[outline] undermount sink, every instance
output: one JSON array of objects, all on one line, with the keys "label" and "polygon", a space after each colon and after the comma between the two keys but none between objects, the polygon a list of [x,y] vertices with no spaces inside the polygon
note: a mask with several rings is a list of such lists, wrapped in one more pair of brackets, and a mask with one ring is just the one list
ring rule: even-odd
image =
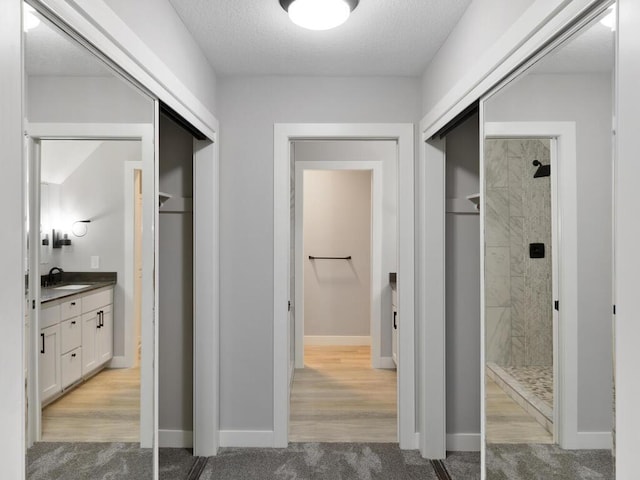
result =
[{"label": "undermount sink", "polygon": [[84,284],[74,284],[70,285],[66,285],[52,288],[55,290],[77,290],[89,287],[92,285]]}]

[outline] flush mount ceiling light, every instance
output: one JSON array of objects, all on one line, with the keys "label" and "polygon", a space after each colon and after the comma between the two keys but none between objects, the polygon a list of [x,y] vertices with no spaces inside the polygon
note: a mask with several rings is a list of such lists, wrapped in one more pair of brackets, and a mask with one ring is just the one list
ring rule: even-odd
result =
[{"label": "flush mount ceiling light", "polygon": [[30,5],[24,4],[24,9],[23,13],[24,17],[23,20],[23,28],[25,32],[27,32],[37,27],[40,23],[40,19],[36,15],[36,11]]},{"label": "flush mount ceiling light", "polygon": [[612,31],[616,31],[616,6],[612,4],[607,10],[607,15],[603,17],[599,22],[606,27],[611,29]]},{"label": "flush mount ceiling light", "polygon": [[326,30],[334,28],[345,22],[358,4],[360,0],[279,0],[280,4],[285,11],[287,11],[292,22],[304,28],[314,30]]}]

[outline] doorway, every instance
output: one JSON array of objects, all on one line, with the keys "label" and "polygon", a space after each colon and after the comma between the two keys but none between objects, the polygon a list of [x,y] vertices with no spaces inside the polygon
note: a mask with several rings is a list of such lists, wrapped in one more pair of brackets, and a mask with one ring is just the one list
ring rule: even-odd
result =
[{"label": "doorway", "polygon": [[292,250],[291,219],[292,143],[300,141],[329,140],[341,141],[350,140],[384,140],[394,142],[398,164],[398,196],[398,262],[397,266],[398,316],[402,318],[399,330],[399,363],[404,366],[398,374],[398,441],[402,449],[416,448],[418,443],[415,426],[414,341],[413,296],[414,273],[413,196],[413,126],[406,124],[298,124],[286,125],[277,124],[275,128],[274,145],[274,159],[275,163],[274,188],[275,203],[274,232],[274,416],[273,446],[287,446],[288,439],[290,376],[294,358],[292,351],[295,329],[288,311],[288,306],[291,299],[291,278]]},{"label": "doorway", "polygon": [[555,443],[557,439],[556,404],[558,396],[555,386],[557,379],[557,309],[553,309],[554,299],[560,299],[557,289],[558,244],[557,239],[557,174],[556,140],[548,137],[506,138],[492,137],[485,140],[484,170],[485,174],[485,273],[486,375],[487,443]]},{"label": "doorway", "polygon": [[[153,161],[153,150],[149,148],[151,127],[129,126],[110,136],[108,129],[67,124],[63,126],[33,125],[29,127],[31,185],[30,220],[31,244],[40,246],[29,251],[33,274],[30,287],[34,299],[39,298],[30,321],[29,359],[31,375],[28,390],[28,442],[45,441],[85,442],[126,441],[150,447],[153,437],[152,415],[140,411],[139,404],[153,394],[152,359],[143,357],[141,366],[127,365],[125,356],[115,352],[122,351],[134,322],[127,316],[130,296],[127,289],[134,284],[133,278],[127,278],[127,251],[133,251],[133,244],[127,244],[123,228],[128,210],[133,225],[133,212],[125,208],[125,198],[133,196],[122,176],[122,166],[131,163],[141,167]],[[40,369],[41,358],[51,353],[56,362],[44,362],[50,367]],[[147,336],[145,352],[153,356],[153,343]],[[119,242],[112,233],[122,231]],[[87,417],[101,420],[86,422]]]},{"label": "doorway", "polygon": [[[516,308],[509,307],[510,314],[516,311],[516,319],[510,319],[511,329],[515,324],[517,336],[499,327],[499,310],[492,311],[490,306],[497,298],[488,301],[490,279],[487,269],[491,263],[489,256],[492,239],[490,231],[499,232],[499,216],[489,212],[490,208],[481,209],[484,231],[482,242],[485,254],[485,276],[482,280],[484,284],[486,337],[484,357],[488,381],[484,398],[487,408],[490,394],[506,393],[508,398],[518,404],[515,410],[525,409],[534,421],[529,429],[538,442],[557,443],[563,448],[571,448],[577,442],[577,424],[575,416],[577,405],[577,267],[574,261],[578,241],[575,228],[575,197],[568,192],[575,192],[576,150],[575,124],[571,122],[525,122],[516,123],[486,122],[484,126],[486,149],[481,169],[488,173],[489,146],[495,139],[501,145],[521,148],[523,154],[510,159],[506,149],[502,162],[508,162],[506,172],[512,161],[521,162],[522,193],[530,189],[530,197],[519,212],[524,215],[518,219],[523,223],[521,252],[515,258],[521,258],[522,262],[515,262],[516,273],[515,286],[521,286],[525,293],[514,295],[528,302],[525,306],[516,298]],[[489,330],[492,324],[504,340],[495,344],[510,345],[509,357],[496,362],[491,356],[499,355],[491,345]],[[541,366],[541,372],[519,374],[517,370],[491,367],[508,360],[509,366]],[[485,204],[489,201],[491,175],[487,173],[483,193]],[[507,395],[514,390],[523,391],[522,383],[529,384],[525,391],[538,390],[539,394]],[[526,285],[536,281],[543,282],[528,295]],[[519,288],[511,288],[504,302],[513,302],[512,295]],[[524,346],[527,330],[533,337]],[[526,379],[532,375],[539,377],[537,382]],[[518,321],[518,309],[522,310],[522,322]],[[492,390],[492,382],[503,388]],[[536,424],[544,428],[535,433]],[[526,209],[532,209],[527,221]],[[514,270],[510,267],[508,283]],[[524,307],[529,309],[525,320]],[[517,205],[508,211],[518,211]],[[558,235],[562,224],[562,238]],[[513,256],[509,252],[509,266]],[[494,219],[495,228],[489,226]],[[548,164],[547,170],[539,168]],[[486,432],[488,441],[489,423]]]},{"label": "doorway", "polygon": [[[292,285],[293,307],[290,315],[294,316],[296,369],[292,379],[290,441],[374,441],[397,442],[397,411],[395,365],[391,359],[392,316],[389,271],[396,271],[396,237],[397,221],[395,180],[397,169],[395,142],[340,141],[336,142],[295,142],[293,146],[295,162],[295,221],[292,227],[295,237]],[[380,370],[381,354],[384,350],[385,367],[390,370]],[[383,192],[386,196],[386,216],[382,215]],[[387,244],[383,255],[383,228],[387,233]],[[353,160],[360,157],[373,161]]]}]

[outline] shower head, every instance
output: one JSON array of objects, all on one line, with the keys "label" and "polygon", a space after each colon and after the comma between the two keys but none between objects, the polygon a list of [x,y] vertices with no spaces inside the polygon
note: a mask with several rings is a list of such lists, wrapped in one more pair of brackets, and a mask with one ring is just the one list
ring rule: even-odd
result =
[{"label": "shower head", "polygon": [[538,160],[533,160],[533,165],[538,167],[537,171],[534,174],[534,178],[549,177],[551,173],[550,166],[551,165],[544,165]]}]

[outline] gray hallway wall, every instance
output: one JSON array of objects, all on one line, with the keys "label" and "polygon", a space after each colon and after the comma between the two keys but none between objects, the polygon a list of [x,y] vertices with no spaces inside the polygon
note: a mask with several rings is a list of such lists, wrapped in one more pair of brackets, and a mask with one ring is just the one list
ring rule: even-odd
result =
[{"label": "gray hallway wall", "polygon": [[221,122],[221,190],[220,239],[221,279],[220,424],[222,430],[268,431],[273,429],[273,273],[273,124],[279,122],[355,122],[359,123],[384,122],[417,122],[420,115],[420,79],[398,77],[372,78],[253,77],[227,77],[218,80],[218,111]]}]

